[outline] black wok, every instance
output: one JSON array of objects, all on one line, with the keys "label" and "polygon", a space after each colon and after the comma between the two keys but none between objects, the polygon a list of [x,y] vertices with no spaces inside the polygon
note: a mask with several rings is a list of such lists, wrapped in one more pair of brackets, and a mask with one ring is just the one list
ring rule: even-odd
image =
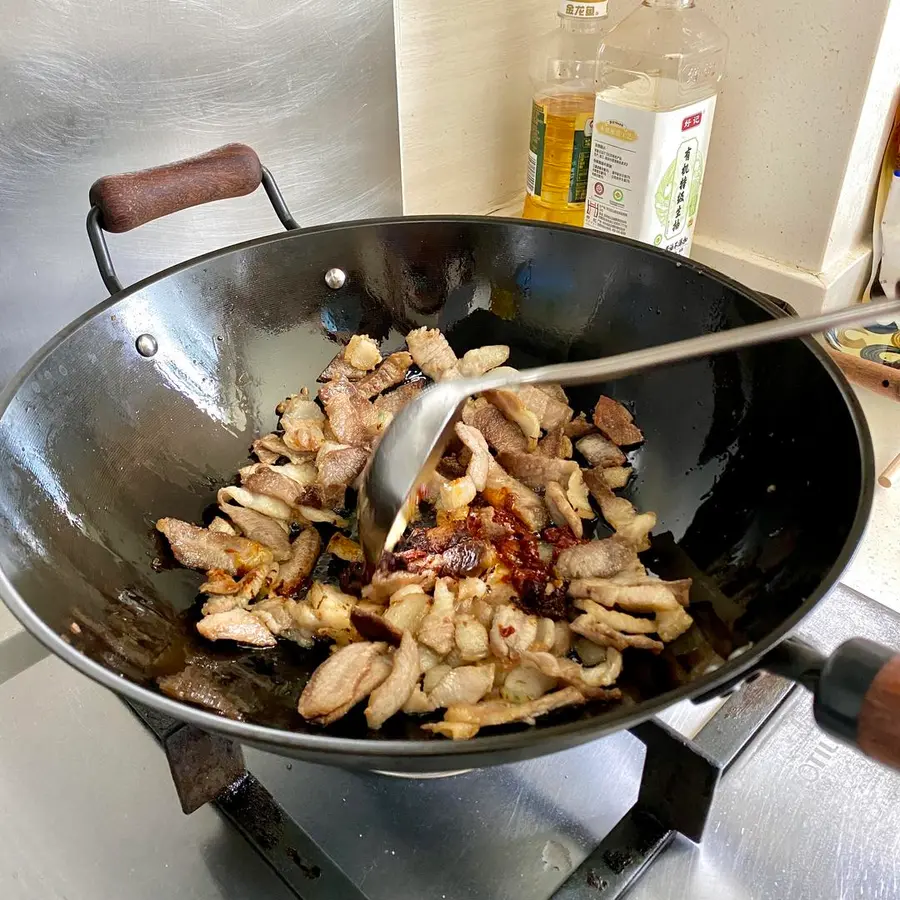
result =
[{"label": "black wok", "polygon": [[[654,545],[644,559],[659,575],[693,575],[695,628],[656,661],[626,660],[628,705],[563,711],[530,727],[513,728],[457,743],[429,737],[411,720],[390,722],[379,735],[366,732],[362,715],[352,714],[328,730],[306,724],[294,710],[300,689],[323,655],[284,645],[269,651],[225,650],[194,637],[197,574],[169,565],[152,525],[162,515],[200,521],[218,486],[232,480],[254,436],[272,427],[276,402],[314,379],[344,336],[363,331],[396,347],[407,330],[424,324],[441,326],[458,352],[486,343],[508,343],[516,366],[592,358],[781,315],[777,306],[709,269],[636,243],[575,229],[477,217],[382,220],[297,230],[273,182],[249,148],[233,145],[191,162],[95,184],[89,230],[105,281],[114,295],[64,330],[34,357],[0,400],[0,594],[17,617],[50,649],[93,679],[160,712],[271,751],[324,763],[413,772],[487,765],[550,753],[637,723],[680,699],[719,693],[762,666],[789,675],[815,689],[817,718],[824,727],[886,762],[898,762],[900,664],[890,651],[859,640],[843,646],[829,660],[785,637],[836,582],[860,539],[870,508],[874,480],[871,441],[858,404],[844,379],[813,340],[796,340],[681,365],[616,382],[605,390],[631,407],[647,439],[634,456],[638,475],[627,493],[638,507],[659,513]],[[251,191],[261,179],[289,231],[205,255],[120,291],[100,229],[123,231],[178,208]],[[211,702],[242,721],[162,696],[155,680],[192,664]],[[588,411],[602,388],[572,390],[572,406]]]}]

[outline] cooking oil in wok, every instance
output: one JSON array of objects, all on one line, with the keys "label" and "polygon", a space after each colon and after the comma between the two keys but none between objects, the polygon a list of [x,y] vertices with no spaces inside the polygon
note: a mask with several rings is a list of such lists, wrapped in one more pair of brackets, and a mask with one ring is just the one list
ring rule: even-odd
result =
[{"label": "cooking oil in wok", "polygon": [[606,23],[606,1],[591,4],[559,3],[559,26],[538,41],[532,54],[531,77],[535,91],[533,98],[525,202],[523,213],[524,218],[581,226],[584,219],[584,208],[590,153],[595,90],[596,54]]}]

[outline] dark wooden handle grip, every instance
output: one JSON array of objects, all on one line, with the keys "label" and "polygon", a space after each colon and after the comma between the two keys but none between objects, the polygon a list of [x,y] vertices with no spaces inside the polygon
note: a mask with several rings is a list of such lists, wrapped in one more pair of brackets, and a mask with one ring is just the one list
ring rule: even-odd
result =
[{"label": "dark wooden handle grip", "polygon": [[885,646],[865,638],[854,638],[839,646],[822,665],[815,691],[814,704],[815,718],[822,728],[838,739],[855,745],[870,758],[900,770],[900,654]]},{"label": "dark wooden handle grip", "polygon": [[877,673],[864,697],[858,720],[857,741],[860,748],[867,756],[900,770],[900,655],[894,655]]},{"label": "dark wooden handle grip", "polygon": [[125,232],[174,212],[209,202],[242,196],[253,192],[261,183],[262,167],[255,151],[245,144],[231,143],[201,155],[170,164],[136,172],[102,177],[90,188],[90,203],[100,209],[102,227],[107,231],[115,233]]}]

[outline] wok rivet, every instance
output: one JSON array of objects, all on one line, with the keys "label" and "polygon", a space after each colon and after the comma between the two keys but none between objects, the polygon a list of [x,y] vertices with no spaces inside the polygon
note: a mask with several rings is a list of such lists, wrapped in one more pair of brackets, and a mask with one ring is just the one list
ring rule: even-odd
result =
[{"label": "wok rivet", "polygon": [[147,357],[152,357],[158,352],[158,343],[156,339],[152,334],[145,333],[138,336],[135,342],[136,348],[140,355]]},{"label": "wok rivet", "polygon": [[328,287],[334,290],[340,289],[346,283],[346,274],[342,269],[334,267],[328,270],[325,275],[325,282]]}]

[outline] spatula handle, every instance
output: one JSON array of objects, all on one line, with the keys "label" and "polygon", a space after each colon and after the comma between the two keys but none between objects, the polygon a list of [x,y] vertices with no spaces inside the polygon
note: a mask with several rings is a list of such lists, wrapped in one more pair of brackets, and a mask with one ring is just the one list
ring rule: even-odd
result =
[{"label": "spatula handle", "polygon": [[786,317],[706,334],[696,337],[594,360],[558,364],[493,376],[489,374],[466,386],[471,393],[523,384],[557,383],[568,385],[609,381],[661,366],[768,343],[820,333],[834,328],[863,323],[900,313],[900,297],[889,300],[862,304],[812,317]]}]

